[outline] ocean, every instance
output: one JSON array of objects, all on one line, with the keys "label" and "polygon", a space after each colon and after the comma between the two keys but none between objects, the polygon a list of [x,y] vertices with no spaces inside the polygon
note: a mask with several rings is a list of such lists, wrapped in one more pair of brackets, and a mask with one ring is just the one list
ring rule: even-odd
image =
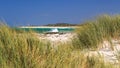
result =
[{"label": "ocean", "polygon": [[42,33],[51,32],[59,31],[57,32],[64,33],[73,32],[75,28],[67,27],[63,28],[65,27],[52,27],[54,28],[50,27],[44,28],[45,27],[39,28],[38,27],[32,28],[26,28],[22,27],[24,28],[18,28],[21,30],[30,31],[34,31],[38,33]]}]

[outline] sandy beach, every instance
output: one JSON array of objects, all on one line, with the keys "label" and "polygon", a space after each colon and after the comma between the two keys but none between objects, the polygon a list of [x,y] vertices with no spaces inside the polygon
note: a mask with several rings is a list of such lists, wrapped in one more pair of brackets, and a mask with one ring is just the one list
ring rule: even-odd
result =
[{"label": "sandy beach", "polygon": [[86,54],[90,54],[88,55],[93,56],[94,55],[103,57],[103,58],[105,62],[109,62],[114,64],[118,64],[118,59],[120,58],[118,58],[120,51],[120,40],[113,40],[115,39],[111,40],[111,43],[107,41],[104,41],[101,45],[102,47],[95,51],[90,51]]},{"label": "sandy beach", "polygon": [[59,45],[68,43],[69,41],[69,43],[72,42],[72,38],[76,35],[73,33],[65,33],[61,34],[57,33],[59,34],[37,34],[37,37],[41,40],[45,40],[46,42],[46,40],[51,43],[52,48],[55,48],[56,49]]},{"label": "sandy beach", "polygon": [[[86,54],[90,56],[97,55],[98,56],[102,56],[105,61],[105,62],[109,62],[114,64],[118,64],[117,53],[120,52],[120,40],[113,40],[115,39],[111,40],[112,44],[109,43],[111,42],[105,41],[99,45],[102,47],[100,47],[96,50],[92,51],[93,50],[90,50],[86,53],[85,51],[85,55]],[[71,33],[66,33],[62,34],[37,34],[38,38],[41,40],[47,40],[51,42],[52,47],[55,47],[56,48],[58,44],[63,43],[69,42],[73,40],[71,39],[77,34]],[[111,45],[113,45],[112,47],[111,49]]]},{"label": "sandy beach", "polygon": [[57,43],[65,43],[72,40],[72,38],[76,35],[73,33],[65,33],[61,34],[57,33],[59,34],[37,34],[38,38],[42,40],[47,40],[54,44]]},{"label": "sandy beach", "polygon": [[78,26],[20,26],[22,27],[18,27],[21,28],[78,28]]}]

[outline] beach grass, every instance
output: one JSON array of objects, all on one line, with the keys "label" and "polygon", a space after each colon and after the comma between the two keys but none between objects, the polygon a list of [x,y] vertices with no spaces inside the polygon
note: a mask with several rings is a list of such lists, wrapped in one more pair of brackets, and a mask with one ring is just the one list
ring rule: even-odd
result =
[{"label": "beach grass", "polygon": [[106,40],[110,42],[110,39],[118,39],[120,35],[120,16],[114,16],[105,15],[97,17],[95,20],[93,20],[85,22],[85,25],[79,26],[81,27],[76,29],[77,35],[77,37],[75,38],[73,43],[74,47],[74,48],[79,49],[85,49],[83,48],[90,49],[95,49],[99,47],[99,44]]},{"label": "beach grass", "polygon": [[[105,62],[102,57],[96,56],[92,56],[86,55],[86,53],[81,50],[76,50],[79,49],[92,48],[96,48],[99,46],[96,46],[104,40],[106,40],[110,38],[115,38],[119,36],[119,16],[112,17],[108,16],[104,16],[99,18],[95,21],[88,21],[86,25],[80,26],[80,29],[77,29],[77,38],[74,39],[74,44],[70,44],[68,43],[62,44],[56,48],[52,48],[51,45],[52,44],[48,41],[38,39],[36,35],[32,31],[28,32],[22,31],[17,31],[14,29],[13,29],[6,25],[2,24],[0,26],[0,67],[3,68],[115,68],[115,65],[108,63]],[[115,28],[113,25],[114,22]],[[109,23],[109,24],[106,23],[110,22]],[[110,28],[111,27],[113,28]]]}]

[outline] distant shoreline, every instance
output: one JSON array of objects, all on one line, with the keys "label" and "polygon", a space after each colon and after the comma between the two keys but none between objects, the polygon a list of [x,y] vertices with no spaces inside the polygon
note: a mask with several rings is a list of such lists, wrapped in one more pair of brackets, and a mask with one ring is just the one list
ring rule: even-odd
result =
[{"label": "distant shoreline", "polygon": [[21,28],[78,28],[78,26],[20,26],[22,27],[18,27]]}]

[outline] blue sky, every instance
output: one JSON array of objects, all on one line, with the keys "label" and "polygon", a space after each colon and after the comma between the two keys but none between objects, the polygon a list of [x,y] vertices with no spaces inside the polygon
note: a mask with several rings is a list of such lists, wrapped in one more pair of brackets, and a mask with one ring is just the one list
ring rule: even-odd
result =
[{"label": "blue sky", "polygon": [[62,23],[60,22],[69,23],[74,23],[78,24],[83,22],[83,21],[91,19],[95,17],[96,16],[104,14],[109,14],[111,15],[120,14],[120,0],[0,0],[0,19],[5,21],[8,25],[13,26],[30,25],[41,25],[57,23]]}]

